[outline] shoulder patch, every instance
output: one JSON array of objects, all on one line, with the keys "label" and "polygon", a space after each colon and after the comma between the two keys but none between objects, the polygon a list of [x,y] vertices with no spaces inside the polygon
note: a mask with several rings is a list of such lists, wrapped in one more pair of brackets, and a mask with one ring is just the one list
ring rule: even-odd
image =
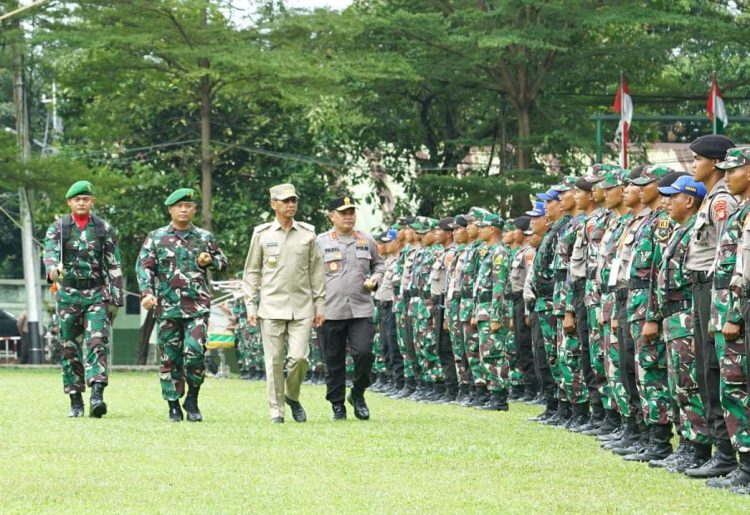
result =
[{"label": "shoulder patch", "polygon": [[309,231],[314,232],[315,232],[315,226],[314,226],[311,224],[303,222],[299,222],[300,221],[297,222],[299,226]]},{"label": "shoulder patch", "polygon": [[261,224],[255,227],[254,232],[260,232],[265,230],[269,228],[272,224],[270,223],[263,223],[265,224]]},{"label": "shoulder patch", "polygon": [[721,222],[725,221],[729,217],[727,201],[724,198],[716,200],[712,203],[712,216],[713,220],[717,222]]}]

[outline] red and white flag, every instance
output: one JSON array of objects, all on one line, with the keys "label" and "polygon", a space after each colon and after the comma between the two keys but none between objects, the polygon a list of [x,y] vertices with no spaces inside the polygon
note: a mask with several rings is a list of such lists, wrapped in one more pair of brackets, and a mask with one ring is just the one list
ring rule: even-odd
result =
[{"label": "red and white flag", "polygon": [[626,81],[623,77],[618,88],[614,103],[613,110],[621,115],[621,117],[617,131],[620,141],[621,146],[620,151],[620,166],[627,169],[628,163],[628,156],[627,156],[629,136],[629,128],[632,120],[633,110],[633,106],[628,86]]},{"label": "red and white flag", "polygon": [[712,77],[711,86],[707,103],[707,110],[708,116],[714,126],[714,133],[722,133],[724,129],[728,126],[729,121],[719,87],[714,77]]}]

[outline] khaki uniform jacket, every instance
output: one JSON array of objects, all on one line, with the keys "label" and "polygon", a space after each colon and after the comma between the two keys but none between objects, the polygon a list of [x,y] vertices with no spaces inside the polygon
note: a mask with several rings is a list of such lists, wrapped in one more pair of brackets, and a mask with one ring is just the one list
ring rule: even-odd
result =
[{"label": "khaki uniform jacket", "polygon": [[287,233],[276,220],[255,227],[251,241],[244,271],[243,284],[249,316],[257,316],[263,319],[296,320],[324,314],[326,291],[322,257],[316,244],[314,226],[295,220]]}]

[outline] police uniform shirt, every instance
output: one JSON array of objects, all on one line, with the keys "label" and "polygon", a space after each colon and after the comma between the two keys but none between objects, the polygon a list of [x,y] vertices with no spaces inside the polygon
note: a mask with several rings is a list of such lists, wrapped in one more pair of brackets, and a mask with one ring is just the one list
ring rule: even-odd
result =
[{"label": "police uniform shirt", "polygon": [[316,244],[314,226],[294,220],[289,231],[285,231],[278,221],[257,226],[253,233],[245,267],[243,285],[246,294],[248,315],[257,316],[263,319],[296,320],[324,314],[326,292],[322,258]]},{"label": "police uniform shirt", "polygon": [[382,258],[377,251],[375,241],[370,235],[356,231],[349,235],[338,235],[335,231],[331,230],[318,236],[317,243],[323,257],[326,285],[326,305],[325,314],[327,320],[345,320],[355,318],[367,318],[373,316],[374,308],[371,292],[363,285],[368,278],[381,284],[385,266]]},{"label": "police uniform shirt", "polygon": [[517,252],[511,264],[510,279],[512,293],[523,293],[526,278],[532,266],[535,253],[534,249],[528,244],[526,244]]},{"label": "police uniform shirt", "polygon": [[394,274],[398,259],[398,256],[389,256],[385,261],[384,266],[385,270],[382,281],[375,293],[375,299],[381,302],[390,302],[394,300]]},{"label": "police uniform shirt", "polygon": [[430,276],[430,290],[432,296],[441,296],[447,294],[447,283],[448,281],[447,272],[451,265],[455,257],[456,249],[456,245],[453,244],[443,250],[433,264]]},{"label": "police uniform shirt", "polygon": [[586,267],[588,259],[587,251],[588,239],[586,231],[588,227],[587,223],[587,219],[584,215],[584,218],[579,225],[571,254],[569,262],[569,273],[572,281],[584,279],[586,275]]},{"label": "police uniform shirt", "polygon": [[620,262],[617,279],[617,289],[628,287],[629,273],[630,263],[633,256],[633,251],[636,241],[636,235],[641,227],[647,220],[652,211],[650,207],[644,207],[630,222],[622,237],[618,254]]},{"label": "police uniform shirt", "polygon": [[725,179],[721,178],[715,185],[703,201],[698,212],[693,232],[690,241],[686,261],[686,269],[690,271],[709,271],[713,263],[720,235],[729,215],[736,210],[738,203],[736,199],[728,193]]}]

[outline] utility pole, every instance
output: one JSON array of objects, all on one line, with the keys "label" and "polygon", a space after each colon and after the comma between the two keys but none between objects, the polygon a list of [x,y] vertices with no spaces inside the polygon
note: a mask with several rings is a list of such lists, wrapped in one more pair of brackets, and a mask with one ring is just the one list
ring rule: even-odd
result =
[{"label": "utility pole", "polygon": [[[40,327],[40,291],[38,278],[39,274],[38,259],[35,255],[36,250],[33,238],[33,228],[29,192],[22,186],[19,190],[19,198],[22,232],[22,250],[25,285],[27,301],[27,309],[29,337],[29,363],[34,364],[43,364],[43,352]],[[27,102],[25,88],[24,52],[23,48],[22,29],[20,21],[14,20],[13,25],[17,32],[13,45],[14,79],[14,104],[16,119],[16,129],[19,152],[19,158],[23,164],[27,162],[31,155],[30,134]],[[13,12],[20,12],[26,9],[21,9]]]}]

